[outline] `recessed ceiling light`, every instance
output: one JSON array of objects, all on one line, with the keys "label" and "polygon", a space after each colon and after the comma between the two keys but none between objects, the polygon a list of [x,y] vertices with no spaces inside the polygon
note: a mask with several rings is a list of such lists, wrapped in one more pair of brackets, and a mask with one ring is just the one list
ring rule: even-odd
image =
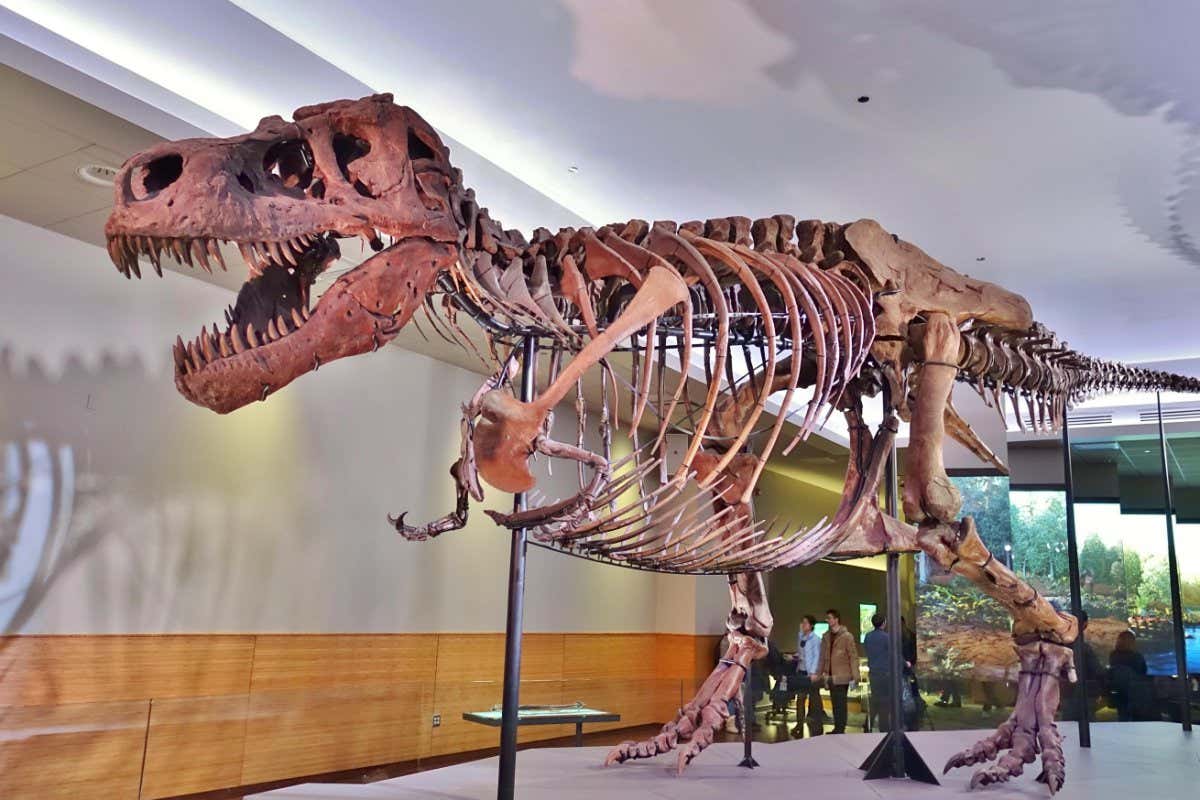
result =
[{"label": "recessed ceiling light", "polygon": [[870,101],[870,97],[866,95],[862,95],[857,98],[857,103],[866,103]]},{"label": "recessed ceiling light", "polygon": [[85,164],[77,169],[76,173],[79,178],[85,182],[90,184],[107,188],[111,187],[119,169],[110,166],[97,164]]},{"label": "recessed ceiling light", "polygon": [[579,169],[578,165],[570,165],[567,169],[568,172],[572,174],[578,173]]},{"label": "recessed ceiling light", "polygon": [[975,259],[978,262],[982,262],[986,260],[986,257],[980,256]]}]

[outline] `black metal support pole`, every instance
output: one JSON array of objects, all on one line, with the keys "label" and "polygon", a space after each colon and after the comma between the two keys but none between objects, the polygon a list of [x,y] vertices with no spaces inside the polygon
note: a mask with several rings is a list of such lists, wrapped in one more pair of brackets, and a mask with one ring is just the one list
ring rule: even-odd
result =
[{"label": "black metal support pole", "polygon": [[759,766],[758,762],[752,757],[753,727],[756,717],[753,699],[753,691],[751,673],[747,671],[744,675],[742,689],[743,723],[742,727],[744,756],[739,766],[752,769]]},{"label": "black metal support pole", "polygon": [[[902,683],[904,679],[902,655],[902,634],[900,618],[900,604],[899,553],[887,553],[886,595],[888,606],[887,615],[890,649],[889,657],[890,675],[890,692],[889,701],[891,721],[890,731],[904,731],[902,708]],[[892,757],[893,777],[905,777],[903,742],[900,737],[893,737],[892,748]]]},{"label": "black metal support pole", "polygon": [[[900,608],[901,601],[899,553],[889,552],[887,556],[886,591],[887,605],[887,625],[890,642],[889,665],[891,670],[889,703],[891,718],[890,728],[884,738],[859,768],[866,771],[864,780],[908,777],[914,780],[939,785],[938,781],[906,735],[904,728],[902,696],[904,677],[902,652],[904,632],[902,628]],[[885,512],[890,516],[899,518],[897,451],[893,444],[886,463],[885,480]],[[885,419],[890,410],[890,397],[884,390],[884,407]]]},{"label": "black metal support pole", "polygon": [[1163,474],[1163,484],[1167,538],[1169,580],[1172,605],[1172,622],[1177,674],[1182,682],[1182,700],[1181,715],[1182,729],[1187,732],[1192,730],[1190,676],[1188,671],[1182,602],[1174,534],[1173,505],[1166,438],[1162,414],[1161,393],[1156,392],[1157,411]]},{"label": "black metal support pole", "polygon": [[[1071,611],[1079,619],[1082,613],[1081,587],[1075,518],[1072,463],[1069,426],[1067,415],[1063,414],[1061,442],[1062,440],[1067,542],[1071,604]],[[1081,626],[1073,646],[1077,681],[1076,693],[1079,741],[1080,747],[1091,748],[1088,688],[1088,667],[1085,655],[1085,636]]]},{"label": "black metal support pole", "polygon": [[[512,531],[508,589],[499,768],[497,795],[498,800],[514,800],[519,704],[519,694],[527,538],[527,530],[521,529]],[[525,336],[522,351],[521,399],[524,403],[534,400],[537,342],[536,336]],[[514,495],[514,511],[523,511],[526,507],[526,497],[524,492]]]},{"label": "black metal support pole", "polygon": [[[743,674],[742,696],[743,718],[743,744],[744,754],[739,766],[751,769],[758,767],[759,763],[752,756],[753,732],[753,727],[756,720],[756,711],[754,707],[752,679],[753,661],[751,661],[748,670]],[[749,504],[750,517],[754,519],[754,505],[752,499]],[[732,583],[734,579],[732,575],[728,577]]]}]

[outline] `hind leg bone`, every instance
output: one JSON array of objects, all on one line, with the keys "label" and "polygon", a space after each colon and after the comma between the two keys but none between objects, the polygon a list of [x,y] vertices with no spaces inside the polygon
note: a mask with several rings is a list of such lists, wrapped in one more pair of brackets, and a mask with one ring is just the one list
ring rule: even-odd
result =
[{"label": "hind leg bone", "polygon": [[648,758],[677,749],[676,768],[680,774],[695,757],[712,743],[715,735],[729,717],[728,702],[737,699],[744,677],[748,674],[752,662],[767,653],[766,640],[773,626],[761,573],[731,574],[729,583],[732,606],[727,623],[729,644],[720,661],[701,686],[697,693],[657,735],[641,741],[625,741],[611,750],[605,761],[605,766],[633,759]]},{"label": "hind leg bone", "polygon": [[1017,777],[1041,753],[1043,770],[1039,778],[1054,794],[1065,780],[1065,768],[1060,736],[1053,719],[1058,706],[1061,680],[1075,681],[1072,647],[1078,627],[1074,617],[1056,610],[1045,598],[990,553],[978,535],[973,519],[965,516],[959,523],[922,523],[918,542],[922,550],[945,568],[972,581],[981,590],[1001,603],[1013,615],[1013,636],[1020,661],[1017,702],[1011,717],[993,734],[950,758],[944,770],[991,761],[1003,750],[1008,750],[994,765],[977,771],[971,781],[972,788]]}]

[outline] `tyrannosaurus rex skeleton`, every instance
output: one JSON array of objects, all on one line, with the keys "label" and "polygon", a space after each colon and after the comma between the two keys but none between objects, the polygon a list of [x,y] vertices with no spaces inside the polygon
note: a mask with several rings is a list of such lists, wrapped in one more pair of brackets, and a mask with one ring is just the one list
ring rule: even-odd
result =
[{"label": "tyrannosaurus rex skeleton", "polygon": [[[1064,780],[1062,753],[1054,721],[1061,679],[1073,679],[1072,643],[1078,626],[987,551],[945,473],[941,448],[946,434],[1004,468],[949,404],[954,381],[968,381],[1002,412],[1005,403],[1039,430],[1059,426],[1069,403],[1098,392],[1128,389],[1200,390],[1200,381],[1091,359],[1071,351],[1034,320],[1023,297],[953,271],[868,219],[844,225],[777,217],[623,224],[522,234],[501,228],[476,202],[435,131],[414,112],[381,95],[300,108],[291,122],[271,116],[246,136],[165,143],[130,158],[116,178],[116,204],[106,229],[110,256],[124,275],[139,274],[143,255],[157,270],[164,255],[205,268],[223,262],[218,242],[236,242],[251,272],[225,322],[174,348],[178,390],[189,400],[223,414],[262,399],[330,360],[379,349],[422,309],[440,336],[472,348],[458,320],[464,311],[484,327],[496,372],[464,406],[461,456],[451,469],[460,498],[453,513],[418,528],[396,519],[396,530],[415,540],[463,527],[470,498],[482,499],[482,481],[506,492],[533,490],[532,454],[577,461],[580,491],[572,497],[496,519],[574,554],[649,570],[727,574],[732,601],[728,651],[698,693],[656,737],[614,748],[609,763],[678,750],[680,770],[709,743],[752,660],[763,655],[772,624],[761,573],[826,557],[922,550],[946,568],[971,580],[1010,611],[1022,669],[1017,708],[995,734],[952,758],[946,768],[1000,759],[974,776],[973,785],[1008,780],[1041,752],[1044,780],[1053,792]],[[796,413],[799,440],[837,408],[850,425],[850,455],[842,501],[833,517],[802,531],[760,524],[750,511],[754,486],[783,433],[796,391],[811,387],[811,399]],[[509,387],[515,367],[496,347],[528,336],[552,350],[548,378],[530,403],[516,399]],[[901,522],[878,509],[877,490],[899,417],[911,421]],[[313,307],[309,294],[314,278],[340,257],[339,239],[361,237],[376,254],[339,276]],[[601,373],[601,454],[585,447],[582,379],[596,369]],[[580,420],[574,444],[549,438],[551,411],[573,391]],[[620,425],[618,395],[628,391],[631,455],[614,461],[610,433]],[[883,388],[888,417],[873,435],[862,422],[861,399]],[[685,433],[689,443],[673,472],[663,465],[669,432]],[[701,399],[688,392],[688,367],[699,361],[706,375]],[[770,423],[763,418],[768,398],[782,396],[781,410]],[[667,382],[669,357],[684,376]],[[615,354],[630,360],[627,380]]]}]

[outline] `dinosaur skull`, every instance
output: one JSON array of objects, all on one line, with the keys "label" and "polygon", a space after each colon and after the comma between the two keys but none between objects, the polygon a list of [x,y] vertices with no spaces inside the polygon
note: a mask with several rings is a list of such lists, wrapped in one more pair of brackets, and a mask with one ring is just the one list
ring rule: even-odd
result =
[{"label": "dinosaur skull", "polygon": [[[114,208],[105,228],[110,256],[121,272],[140,276],[138,256],[147,255],[159,274],[162,256],[211,270],[210,260],[225,266],[217,243],[235,242],[250,271],[223,325],[204,329],[193,342],[177,339],[174,350],[176,387],[189,400],[223,414],[266,396],[327,361],[376,349],[394,337],[424,300],[438,273],[455,262],[460,238],[460,181],[436,132],[412,110],[393,104],[389,94],[353,101],[344,100],[297,109],[292,123],[277,116],[264,118],[254,132],[225,139],[191,139],[157,145],[130,158],[117,175]],[[341,256],[338,240],[361,237],[376,253],[368,260],[341,275],[310,309],[310,290],[315,279]]]}]

